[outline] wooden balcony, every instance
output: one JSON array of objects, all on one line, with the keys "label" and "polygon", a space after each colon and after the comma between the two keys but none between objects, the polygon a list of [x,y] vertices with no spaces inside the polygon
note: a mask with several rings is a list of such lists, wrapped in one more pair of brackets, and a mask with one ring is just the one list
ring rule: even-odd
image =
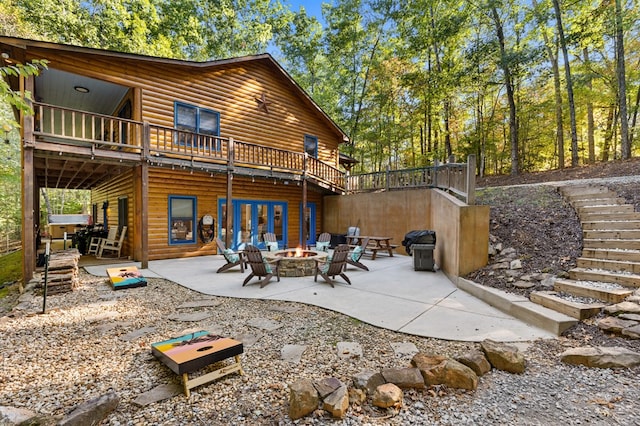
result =
[{"label": "wooden balcony", "polygon": [[[420,168],[392,170],[348,176],[343,172],[329,164],[303,153],[284,150],[222,137],[200,134],[111,116],[96,114],[34,102],[35,115],[33,133],[34,141],[24,141],[42,152],[49,152],[51,158],[58,156],[65,161],[69,158],[84,159],[92,171],[103,170],[103,176],[119,173],[112,165],[134,165],[143,161],[158,165],[209,172],[226,172],[230,170],[236,174],[300,181],[304,179],[335,193],[350,193],[430,187],[446,190],[469,204],[474,204],[475,182],[475,157],[470,155],[468,163],[450,163]],[[85,178],[76,165],[66,175],[59,171],[56,185],[73,189],[88,188],[98,180]],[[101,165],[88,164],[86,158],[100,159]],[[52,177],[38,183],[46,187],[53,183]],[[41,168],[51,167],[52,159],[39,164]],[[76,181],[63,183],[63,176]]]},{"label": "wooden balcony", "polygon": [[[302,152],[294,152],[226,138],[183,131],[174,128],[154,125],[116,117],[91,113],[34,102],[35,116],[33,130],[34,140],[25,142],[33,145],[36,149],[66,158],[88,158],[130,165],[145,161],[155,165],[166,165],[208,172],[224,172],[231,170],[237,174],[295,180],[303,179],[341,194],[345,186],[345,173],[329,164],[309,156]],[[85,186],[93,180],[85,180]]]}]

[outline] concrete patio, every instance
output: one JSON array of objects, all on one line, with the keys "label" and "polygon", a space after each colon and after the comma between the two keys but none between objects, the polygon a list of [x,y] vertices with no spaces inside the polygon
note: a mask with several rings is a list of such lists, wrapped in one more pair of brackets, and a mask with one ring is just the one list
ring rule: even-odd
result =
[{"label": "concrete patio", "polygon": [[[541,338],[556,338],[554,334],[519,320],[493,307],[454,285],[443,272],[414,271],[412,258],[404,255],[380,256],[373,261],[365,256],[362,260],[371,270],[366,271],[349,266],[346,272],[353,285],[348,285],[338,278],[334,289],[320,278],[314,283],[314,276],[300,277],[282,277],[279,283],[274,278],[264,289],[255,283],[255,278],[243,288],[242,283],[249,272],[241,273],[239,267],[219,274],[215,271],[226,262],[221,255],[150,261],[149,268],[140,270],[144,276],[164,278],[203,294],[226,297],[300,302],[339,312],[369,324],[403,333],[448,340],[465,341],[481,341],[485,339],[508,342],[529,341]],[[84,268],[91,274],[106,277],[106,268],[135,265],[140,267],[139,263],[114,261],[113,263],[96,265],[85,264]]]}]

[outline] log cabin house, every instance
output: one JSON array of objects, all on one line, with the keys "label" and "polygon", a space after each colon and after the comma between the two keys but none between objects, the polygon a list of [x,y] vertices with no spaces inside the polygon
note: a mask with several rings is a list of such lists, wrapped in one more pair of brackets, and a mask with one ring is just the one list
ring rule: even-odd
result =
[{"label": "log cabin house", "polygon": [[266,54],[200,63],[109,51],[9,37],[0,37],[3,66],[40,59],[48,60],[48,68],[35,77],[8,78],[11,88],[32,93],[34,115],[19,115],[21,130],[23,229],[23,248],[25,281],[33,276],[37,247],[40,188],[90,189],[93,222],[128,229],[122,254],[147,266],[148,260],[216,254],[216,244],[211,238],[220,236],[232,249],[248,243],[262,247],[264,232],[274,232],[283,247],[313,244],[321,223],[323,196],[343,193],[346,174],[340,170],[339,147],[348,137],[270,55]]}]

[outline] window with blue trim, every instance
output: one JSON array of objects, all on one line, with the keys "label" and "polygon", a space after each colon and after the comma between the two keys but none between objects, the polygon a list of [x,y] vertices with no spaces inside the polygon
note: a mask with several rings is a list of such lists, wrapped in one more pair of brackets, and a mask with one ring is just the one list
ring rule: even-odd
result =
[{"label": "window with blue trim", "polygon": [[176,101],[174,107],[175,115],[174,119],[175,123],[175,127],[178,131],[177,142],[182,145],[193,146],[198,146],[213,149],[219,149],[219,143],[217,139],[220,134],[220,113],[212,110],[206,109]]},{"label": "window with blue trim", "polygon": [[169,244],[188,244],[195,243],[196,205],[196,197],[190,196],[169,196],[168,208],[169,226]]},{"label": "window with blue trim", "polygon": [[306,153],[310,156],[314,158],[317,158],[318,150],[318,140],[317,136],[305,135],[304,140],[304,149]]}]

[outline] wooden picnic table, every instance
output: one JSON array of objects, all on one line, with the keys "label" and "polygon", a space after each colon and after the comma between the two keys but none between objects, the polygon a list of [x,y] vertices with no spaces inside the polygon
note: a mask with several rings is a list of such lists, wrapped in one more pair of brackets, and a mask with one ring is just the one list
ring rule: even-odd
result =
[{"label": "wooden picnic table", "polygon": [[397,248],[397,245],[391,244],[392,237],[376,236],[348,236],[349,243],[352,245],[361,245],[364,240],[367,239],[369,240],[367,245],[364,249],[366,253],[366,250],[371,251],[372,255],[371,260],[375,260],[378,251],[388,252],[389,256],[393,258],[393,249]]}]

